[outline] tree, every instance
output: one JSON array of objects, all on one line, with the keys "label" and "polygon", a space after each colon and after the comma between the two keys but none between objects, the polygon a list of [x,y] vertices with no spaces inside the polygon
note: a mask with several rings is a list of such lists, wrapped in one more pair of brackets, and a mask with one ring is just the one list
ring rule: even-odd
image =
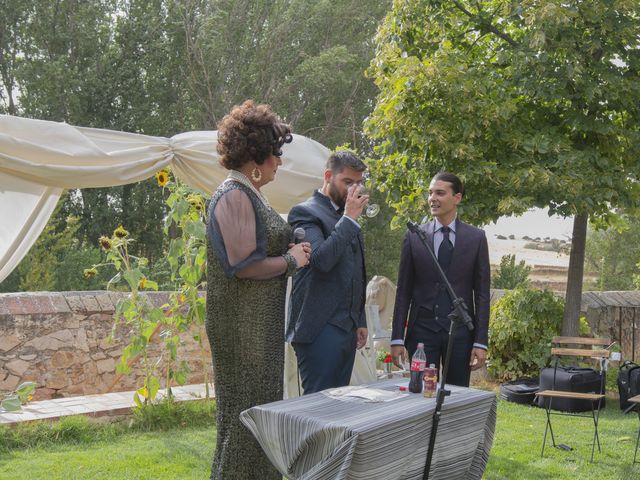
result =
[{"label": "tree", "polygon": [[229,0],[214,2],[203,0],[171,1],[171,9],[181,21],[183,40],[186,47],[183,75],[194,98],[198,103],[203,128],[215,128],[215,124],[234,105],[248,98],[271,104],[277,112],[293,125],[295,132],[311,137],[331,148],[348,142],[360,150],[368,145],[363,141],[362,122],[371,111],[375,90],[372,80],[365,78],[364,72],[373,57],[372,35],[388,7],[387,0],[346,0],[338,2],[327,0]]},{"label": "tree", "polygon": [[[271,104],[282,117],[293,124],[294,131],[315,139],[331,148],[348,142],[368,155],[370,147],[362,132],[363,119],[372,111],[375,83],[363,74],[374,55],[373,35],[389,4],[388,0],[224,0],[213,2],[206,0],[24,0],[0,0],[0,12],[6,15],[6,29],[0,32],[0,110],[9,109],[6,92],[14,91],[14,114],[84,126],[166,136],[190,130],[214,129],[217,121],[234,105],[248,98]],[[152,180],[131,185],[71,191],[60,215],[78,217],[77,239],[82,248],[94,246],[97,238],[122,224],[138,238],[134,252],[154,260],[161,258],[166,244],[160,221],[166,214],[162,192]],[[10,73],[5,81],[4,68]]]},{"label": "tree", "polygon": [[516,265],[516,254],[511,255],[506,255],[502,256],[499,267],[492,275],[492,288],[499,289],[514,289],[520,287],[524,287],[525,288],[529,286],[529,274],[531,270],[531,267],[526,265],[525,261],[523,259]]},{"label": "tree", "polygon": [[590,228],[587,235],[586,252],[586,268],[598,274],[598,289],[603,290],[634,290],[634,276],[640,275],[640,268],[637,264],[640,260],[640,224],[637,217],[621,214],[620,221],[610,228],[598,230],[594,228]]},{"label": "tree", "polygon": [[640,85],[638,81],[640,18],[634,0],[589,1],[456,1],[423,0],[419,1],[397,1],[383,22],[376,39],[377,51],[371,70],[380,91],[375,109],[368,123],[368,132],[377,143],[378,162],[374,173],[398,213],[396,222],[424,210],[429,178],[441,168],[459,173],[468,189],[460,214],[472,223],[483,224],[505,215],[522,213],[531,207],[549,207],[549,213],[575,217],[563,329],[563,334],[578,334],[587,218],[608,223],[615,215],[610,208],[631,206],[640,199],[638,154],[640,147]]}]

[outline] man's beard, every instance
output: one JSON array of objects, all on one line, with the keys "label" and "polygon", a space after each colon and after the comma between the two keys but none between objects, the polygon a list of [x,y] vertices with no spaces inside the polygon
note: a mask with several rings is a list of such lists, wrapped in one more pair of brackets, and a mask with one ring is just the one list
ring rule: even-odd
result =
[{"label": "man's beard", "polygon": [[329,196],[333,202],[340,208],[344,208],[346,204],[346,192],[343,196],[340,192],[333,178],[329,184]]}]

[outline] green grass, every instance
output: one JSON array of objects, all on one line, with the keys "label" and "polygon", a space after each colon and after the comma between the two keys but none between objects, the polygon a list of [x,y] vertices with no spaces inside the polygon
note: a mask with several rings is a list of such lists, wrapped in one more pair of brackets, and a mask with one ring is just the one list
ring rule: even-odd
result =
[{"label": "green grass", "polygon": [[133,433],[122,434],[115,439],[77,443],[63,443],[58,446],[40,447],[24,450],[14,450],[8,453],[0,453],[0,476],[1,480],[18,479],[85,480],[90,479],[128,480],[157,479],[175,480],[180,479],[208,479],[215,440],[215,429],[211,427],[191,427],[157,432]]},{"label": "green grass", "polygon": [[617,400],[608,398],[607,408],[600,414],[599,433],[602,452],[595,451],[594,462],[590,464],[591,442],[593,435],[593,422],[591,418],[581,418],[561,416],[551,417],[556,441],[573,447],[572,452],[553,448],[549,434],[543,458],[540,457],[546,419],[545,410],[500,401],[493,447],[484,478],[491,480],[549,479],[568,480],[596,480],[620,479],[631,480],[640,478],[640,464],[632,465],[636,438],[639,425],[637,414],[624,415],[618,408]]},{"label": "green grass", "polygon": [[[92,424],[82,417],[71,417],[55,424],[41,423],[15,429],[0,429],[0,479],[37,478],[68,480],[108,479],[113,480],[164,479],[208,479],[215,439],[214,410],[211,403],[189,402],[177,411],[168,406],[150,409],[130,420],[116,424],[100,425]],[[589,463],[593,431],[591,420],[586,418],[553,417],[556,441],[572,446],[575,450],[568,452],[548,447],[542,459],[540,453],[545,423],[544,410],[500,401],[498,405],[498,420],[493,447],[484,478],[491,480],[538,480],[542,479],[575,480],[640,479],[640,464],[631,465],[639,423],[636,414],[622,415],[615,400],[609,399],[609,407],[601,414],[600,433],[602,453],[596,451],[593,463]],[[12,438],[10,447],[6,434]]]}]

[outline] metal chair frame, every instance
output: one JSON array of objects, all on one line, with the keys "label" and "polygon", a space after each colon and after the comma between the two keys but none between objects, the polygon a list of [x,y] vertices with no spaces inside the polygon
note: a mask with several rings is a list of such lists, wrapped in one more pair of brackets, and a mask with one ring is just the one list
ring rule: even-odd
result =
[{"label": "metal chair frame", "polygon": [[[601,448],[598,427],[602,401],[605,397],[604,393],[605,377],[605,362],[610,352],[606,349],[593,350],[593,346],[610,346],[610,339],[600,338],[560,337],[554,337],[551,343],[556,345],[573,344],[590,347],[577,349],[571,348],[552,348],[551,352],[555,359],[553,380],[551,389],[538,392],[538,396],[549,399],[545,408],[546,414],[546,423],[541,453],[543,458],[546,444],[547,435],[550,431],[553,447],[557,447],[551,420],[551,415],[592,418],[594,427],[594,434],[592,442],[591,462],[593,462],[596,443],[600,454]],[[556,390],[556,374],[561,356],[568,356],[595,359],[599,361],[600,371],[600,393],[581,393]],[[572,412],[551,412],[554,398],[569,398],[586,400],[591,402],[591,415]]]}]

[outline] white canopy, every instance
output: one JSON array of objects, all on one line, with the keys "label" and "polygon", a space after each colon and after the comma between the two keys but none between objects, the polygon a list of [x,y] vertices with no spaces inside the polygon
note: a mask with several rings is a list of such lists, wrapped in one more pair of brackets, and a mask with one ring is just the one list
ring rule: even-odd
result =
[{"label": "white canopy", "polygon": [[[216,151],[217,131],[187,132],[168,138],[89,128],[75,127],[68,124],[0,115],[0,283],[19,264],[46,225],[63,189],[115,186],[144,180],[168,165],[180,179],[210,195],[228,173],[218,162]],[[283,164],[274,182],[265,187],[264,192],[277,212],[286,213],[295,204],[309,197],[314,189],[321,187],[325,162],[331,152],[316,141],[295,134],[293,142],[283,146]]]}]

